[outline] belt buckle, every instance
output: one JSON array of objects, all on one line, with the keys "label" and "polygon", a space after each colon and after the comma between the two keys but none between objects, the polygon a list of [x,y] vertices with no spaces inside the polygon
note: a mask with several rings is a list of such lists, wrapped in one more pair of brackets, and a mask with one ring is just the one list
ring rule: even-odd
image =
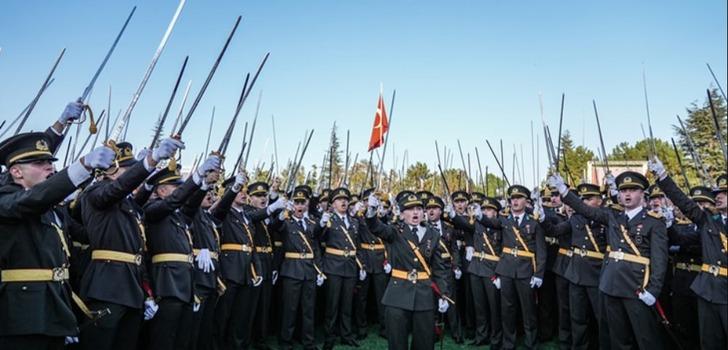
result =
[{"label": "belt buckle", "polygon": [[300,259],[305,259],[306,255],[306,254],[305,252],[301,252],[300,255]]},{"label": "belt buckle", "polygon": [[518,249],[519,248],[516,247],[512,248],[511,253],[514,257],[517,257],[518,255]]},{"label": "belt buckle", "polygon": [[624,259],[624,252],[618,251],[617,252],[613,252],[613,259],[615,259],[615,261],[619,261]]},{"label": "belt buckle", "polygon": [[346,258],[350,257],[351,253],[351,251],[347,249],[345,250],[344,251],[344,257],[348,257]]},{"label": "belt buckle", "polygon": [[142,255],[138,254],[134,256],[134,264],[138,265],[136,266],[141,266],[142,264]]},{"label": "belt buckle", "polygon": [[414,284],[416,284],[417,280],[417,277],[418,273],[416,269],[412,269],[407,275],[407,280],[413,283]]},{"label": "belt buckle", "polygon": [[190,255],[187,255],[187,260],[189,264],[193,264],[194,258],[192,254],[188,254]]},{"label": "belt buckle", "polygon": [[708,272],[715,276],[716,277],[718,277],[720,270],[719,266],[715,265],[710,265]]},{"label": "belt buckle", "polygon": [[63,281],[65,280],[64,276],[65,278],[64,268],[60,267],[58,267],[52,269],[52,280],[58,282]]},{"label": "belt buckle", "polygon": [[375,245],[374,243],[370,243],[369,245],[369,249],[373,251],[374,249],[375,251]]},{"label": "belt buckle", "polygon": [[579,248],[578,251],[578,253],[582,258],[586,256],[587,254],[587,253],[586,249],[583,249]]}]

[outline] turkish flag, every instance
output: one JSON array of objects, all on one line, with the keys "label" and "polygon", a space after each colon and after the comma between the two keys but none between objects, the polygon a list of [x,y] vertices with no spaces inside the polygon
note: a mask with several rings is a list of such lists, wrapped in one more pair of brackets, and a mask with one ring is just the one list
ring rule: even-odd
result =
[{"label": "turkish flag", "polygon": [[383,145],[384,141],[384,135],[388,132],[389,126],[383,98],[380,93],[379,97],[372,131],[369,143],[368,151],[371,151]]}]

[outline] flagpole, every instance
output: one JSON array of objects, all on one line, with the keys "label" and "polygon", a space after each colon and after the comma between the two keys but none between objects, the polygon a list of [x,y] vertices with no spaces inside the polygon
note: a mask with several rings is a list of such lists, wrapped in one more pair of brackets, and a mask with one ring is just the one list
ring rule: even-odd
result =
[{"label": "flagpole", "polygon": [[[389,139],[389,133],[385,135],[385,139],[381,158],[379,168],[379,175],[377,184],[376,189],[381,185],[381,180],[384,162],[388,143]],[[388,133],[391,127],[391,123],[394,103],[396,95],[396,88],[393,92],[392,99],[390,105],[389,115],[388,119]]]}]

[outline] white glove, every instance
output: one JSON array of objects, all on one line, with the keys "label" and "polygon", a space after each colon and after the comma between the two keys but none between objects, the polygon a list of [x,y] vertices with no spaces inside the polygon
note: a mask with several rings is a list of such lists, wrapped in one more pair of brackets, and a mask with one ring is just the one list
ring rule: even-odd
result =
[{"label": "white glove", "polygon": [[537,212],[538,216],[538,220],[540,223],[544,222],[546,217],[545,212],[542,206],[543,205],[537,204],[534,209]]},{"label": "white glove", "polygon": [[669,228],[673,223],[675,218],[674,213],[674,208],[672,207],[662,207],[662,213],[666,221],[666,227]]},{"label": "white glove", "polygon": [[647,306],[651,306],[656,303],[656,298],[649,292],[645,290],[645,291],[639,293],[638,296],[640,300],[644,302]]},{"label": "white glove", "polygon": [[145,307],[144,314],[144,320],[151,320],[155,315],[159,308],[159,307],[153,299],[147,299],[144,303]]},{"label": "white glove", "polygon": [[324,212],[321,217],[320,222],[320,226],[325,228],[330,219],[331,215],[329,212]]},{"label": "white glove", "polygon": [[325,279],[324,275],[320,274],[318,274],[316,280],[316,285],[320,287],[321,286],[323,285]]},{"label": "white glove", "polygon": [[496,289],[500,290],[501,286],[501,281],[499,277],[496,277],[496,278],[492,280],[492,282],[496,288]]},{"label": "white glove", "polygon": [[391,272],[392,268],[391,264],[388,262],[384,264],[383,269],[386,274],[389,274]]},{"label": "white glove", "polygon": [[70,336],[66,336],[64,340],[65,345],[74,344],[79,343],[79,338],[77,337]]},{"label": "white glove", "polygon": [[540,203],[541,196],[540,195],[540,191],[538,187],[534,187],[532,191],[531,192],[531,197],[530,197],[534,205],[535,205],[538,203]]},{"label": "white glove", "polygon": [[606,174],[605,179],[605,181],[607,185],[610,190],[610,195],[615,196],[618,192],[616,184],[616,180],[614,176],[610,173]]},{"label": "white glove", "polygon": [[540,288],[541,284],[542,286],[543,281],[542,279],[534,276],[533,275],[530,281],[530,287],[533,288]]},{"label": "white glove", "polygon": [[462,272],[459,267],[454,270],[454,276],[456,280],[460,280],[460,279],[462,276]]},{"label": "white glove", "polygon": [[80,99],[75,102],[68,103],[58,121],[59,123],[64,125],[75,120],[79,119],[84,109],[83,103]]},{"label": "white glove", "polygon": [[199,311],[201,307],[201,304],[199,303],[193,303],[193,312],[195,312],[195,313]]},{"label": "white glove", "polygon": [[364,204],[362,202],[358,202],[354,205],[354,209],[355,213],[357,213],[361,211],[364,207]]},{"label": "white glove", "polygon": [[235,177],[234,183],[232,189],[233,192],[238,193],[247,182],[248,181],[247,177],[244,172],[239,172]]},{"label": "white glove", "polygon": [[470,246],[466,246],[465,250],[466,252],[466,257],[465,257],[467,261],[471,261],[473,257],[474,253],[474,247]]},{"label": "white glove", "polygon": [[663,164],[660,160],[660,159],[655,156],[653,159],[648,160],[648,168],[653,174],[657,176],[659,180],[663,180],[666,177],[667,173],[665,168]]},{"label": "white glove", "polygon": [[359,279],[360,281],[364,281],[366,279],[367,275],[366,271],[364,270],[360,270],[359,273]]},{"label": "white glove", "polygon": [[151,152],[148,148],[144,147],[144,148],[140,150],[137,154],[135,158],[137,161],[141,161],[145,159],[149,154]]},{"label": "white glove", "polygon": [[277,281],[278,277],[278,271],[273,269],[271,277],[272,281],[272,284],[275,285]]},{"label": "white glove", "polygon": [[678,245],[671,245],[669,249],[668,247],[667,250],[671,253],[679,253],[680,251],[680,246]]},{"label": "white glove", "polygon": [[111,148],[104,146],[99,146],[91,151],[82,158],[82,162],[86,168],[95,169],[107,169],[114,163],[115,153]]},{"label": "white glove", "polygon": [[440,298],[438,302],[438,312],[442,313],[446,313],[449,307],[448,301],[443,298]]},{"label": "white glove", "polygon": [[276,210],[286,208],[287,204],[287,200],[282,197],[279,197],[278,199],[267,207],[267,214],[269,215],[276,211]]},{"label": "white glove", "polygon": [[479,205],[481,204],[474,203],[473,205],[472,203],[472,208],[474,217],[478,220],[481,220],[483,215],[481,206]]},{"label": "white glove", "polygon": [[195,183],[198,183],[197,179],[201,180],[205,178],[208,172],[214,171],[219,169],[221,164],[220,156],[212,155],[205,160],[201,166],[198,166],[197,170],[194,175],[198,176],[193,178],[195,179]]},{"label": "white glove", "polygon": [[548,177],[547,181],[549,185],[550,186],[556,188],[560,194],[561,195],[563,196],[567,194],[568,190],[563,179],[560,175],[556,174],[553,174]]},{"label": "white glove", "polygon": [[261,276],[257,276],[257,277],[253,279],[253,287],[257,287],[261,285],[263,281],[263,278]]},{"label": "white glove", "polygon": [[452,205],[453,204],[447,204],[444,209],[444,211],[449,217],[454,218],[456,215],[456,213]]},{"label": "white glove", "polygon": [[161,141],[158,147],[152,151],[152,159],[158,162],[164,159],[168,159],[173,156],[175,152],[179,149],[183,149],[186,147],[182,141],[172,138],[168,138]]},{"label": "white glove", "polygon": [[375,217],[380,206],[380,202],[376,196],[376,195],[372,194],[368,197],[367,202],[367,207],[366,217],[369,218]]},{"label": "white glove", "polygon": [[211,256],[209,249],[201,249],[199,253],[195,258],[197,262],[199,269],[203,270],[203,272],[208,273],[215,270],[215,268]]}]

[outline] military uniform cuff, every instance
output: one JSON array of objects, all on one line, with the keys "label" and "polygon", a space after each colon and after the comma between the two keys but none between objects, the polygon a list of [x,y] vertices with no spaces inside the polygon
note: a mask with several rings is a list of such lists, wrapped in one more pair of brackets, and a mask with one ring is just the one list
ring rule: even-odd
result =
[{"label": "military uniform cuff", "polygon": [[76,161],[69,166],[67,173],[71,181],[75,187],[77,187],[84,182],[89,178],[90,178],[91,174],[86,168],[80,161]]}]

